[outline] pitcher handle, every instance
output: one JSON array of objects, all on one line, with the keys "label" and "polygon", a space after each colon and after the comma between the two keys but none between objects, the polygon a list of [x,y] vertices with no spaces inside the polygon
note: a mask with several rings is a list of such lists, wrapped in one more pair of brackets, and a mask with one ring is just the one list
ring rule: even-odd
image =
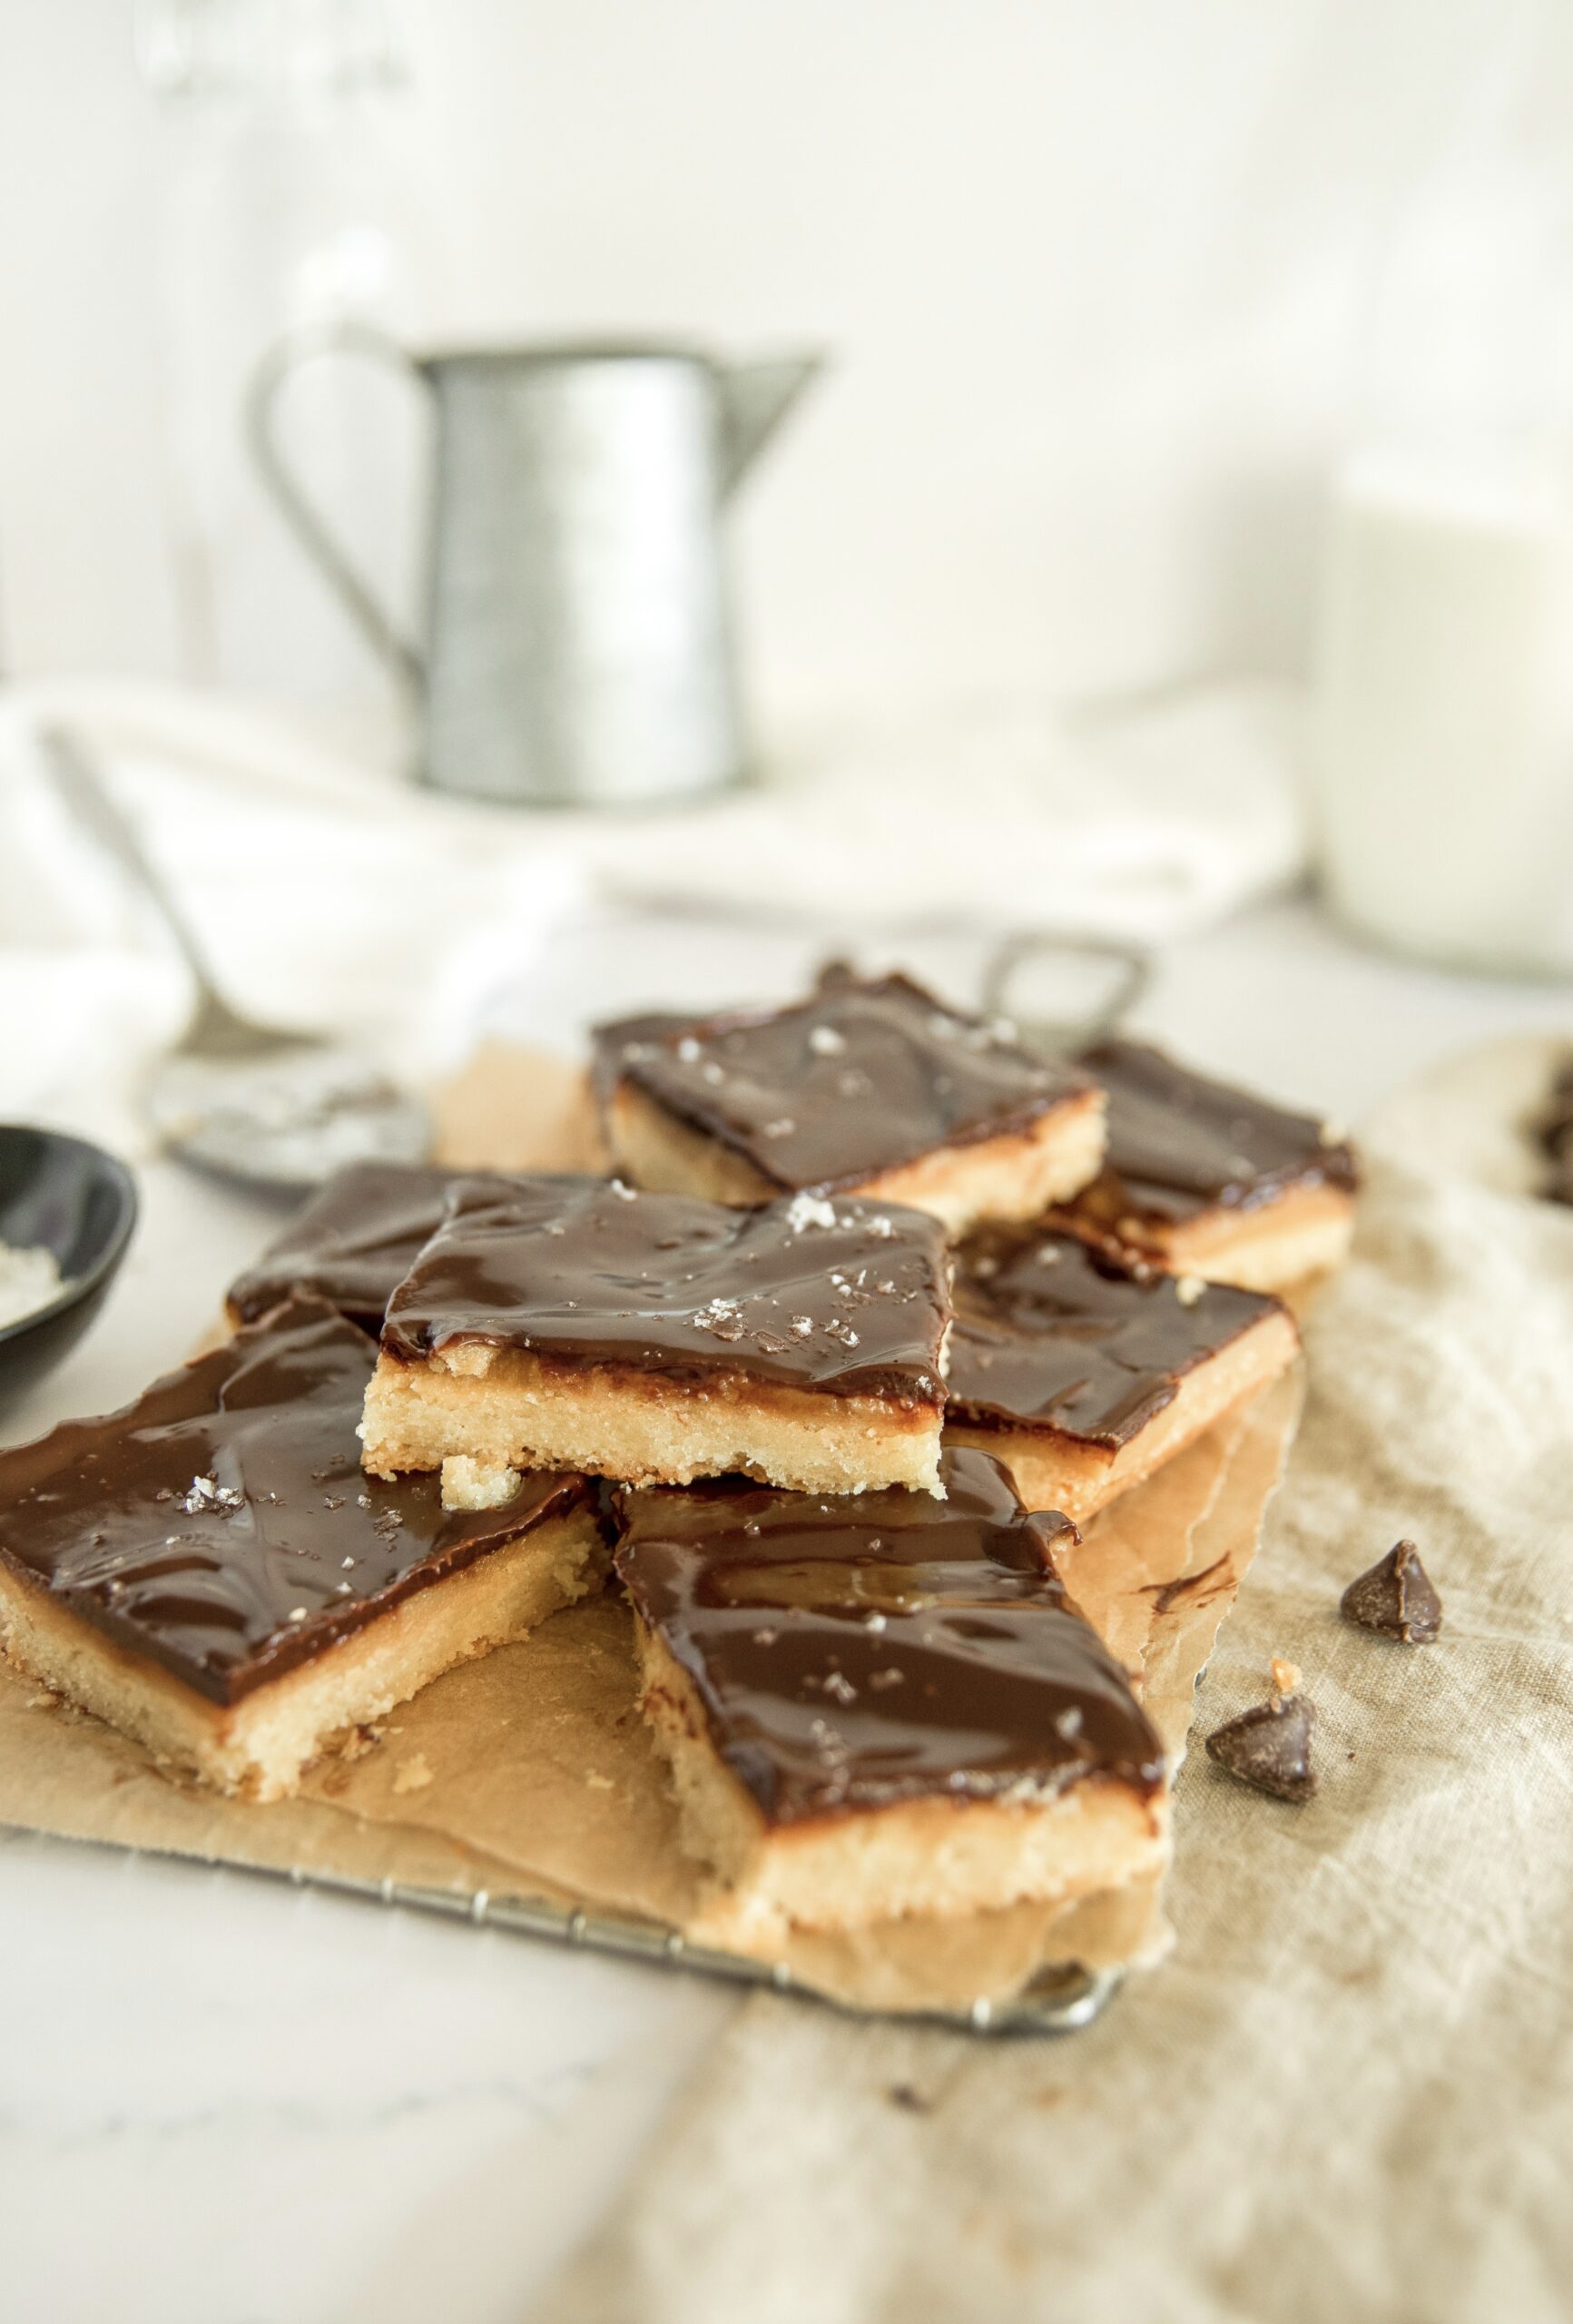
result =
[{"label": "pitcher handle", "polygon": [[245,438],[257,475],[304,551],[324,576],[359,628],[403,686],[418,698],[425,687],[426,664],[420,650],[402,634],[321,517],[284,456],[275,431],[276,401],[288,380],[302,365],[332,355],[358,355],[424,382],[420,369],[396,341],[369,325],[343,320],[302,327],[278,339],[259,359],[246,390],[243,410]]}]

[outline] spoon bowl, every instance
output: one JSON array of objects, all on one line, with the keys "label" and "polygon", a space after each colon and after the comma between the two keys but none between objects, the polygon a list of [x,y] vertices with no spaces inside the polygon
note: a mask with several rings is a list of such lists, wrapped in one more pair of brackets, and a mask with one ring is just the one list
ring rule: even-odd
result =
[{"label": "spoon bowl", "polygon": [[42,1246],[53,1253],[63,1279],[62,1288],[48,1303],[0,1327],[0,1415],[64,1359],[98,1314],[132,1238],[139,1202],[132,1174],[118,1159],[85,1140],[27,1126],[0,1124],[0,1244],[19,1250]]},{"label": "spoon bowl", "polygon": [[360,1052],[281,1033],[244,1054],[217,1054],[183,1045],[159,1060],[143,1088],[143,1107],[164,1150],[199,1169],[264,1191],[308,1191],[347,1163],[368,1160],[417,1164],[427,1159],[431,1141],[430,1118],[421,1102],[392,1082]]}]

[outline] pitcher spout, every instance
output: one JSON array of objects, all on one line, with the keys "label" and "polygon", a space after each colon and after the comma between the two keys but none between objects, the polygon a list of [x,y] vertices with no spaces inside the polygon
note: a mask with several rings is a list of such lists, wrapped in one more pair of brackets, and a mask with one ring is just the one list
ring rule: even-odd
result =
[{"label": "pitcher spout", "polygon": [[825,362],[824,353],[819,351],[716,366],[715,374],[721,407],[721,487],[723,497],[729,496],[745,477]]}]

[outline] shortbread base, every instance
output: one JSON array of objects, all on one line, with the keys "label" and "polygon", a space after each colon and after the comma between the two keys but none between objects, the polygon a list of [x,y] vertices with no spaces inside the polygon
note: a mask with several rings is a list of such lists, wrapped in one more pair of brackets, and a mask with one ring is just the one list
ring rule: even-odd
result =
[{"label": "shortbread base", "polygon": [[592,1512],[580,1509],[543,1522],[452,1575],[411,1594],[314,1658],[259,1686],[230,1707],[213,1703],[158,1663],[111,1639],[44,1588],[0,1564],[0,1645],[12,1661],[51,1689],[143,1744],[156,1758],[228,1794],[267,1802],[291,1795],[306,1765],[457,1664],[522,1639],[551,1613],[601,1588],[608,1556]]},{"label": "shortbread base", "polygon": [[697,1689],[663,1641],[640,1623],[639,1635],[644,1714],[673,1777],[683,1849],[713,1876],[694,1935],[752,1953],[780,1944],[792,1928],[844,1933],[912,1915],[954,1917],[1003,1907],[1026,1899],[1065,1900],[1116,1886],[1161,1868],[1167,1853],[1167,1801],[1116,1781],[1093,1778],[1045,1799],[984,1799],[931,1797],[773,1828],[713,1748]]},{"label": "shortbread base", "polygon": [[1208,1279],[1247,1289],[1276,1292],[1337,1269],[1347,1260],[1353,1237],[1355,1198],[1342,1190],[1323,1186],[1292,1189],[1275,1201],[1244,1211],[1218,1210],[1204,1214],[1159,1238],[1160,1261],[1174,1273],[1194,1272]]},{"label": "shortbread base", "polygon": [[1080,1525],[1121,1493],[1144,1482],[1211,1425],[1286,1369],[1299,1353],[1299,1334],[1288,1313],[1270,1313],[1181,1377],[1174,1398],[1124,1444],[1115,1448],[1048,1426],[954,1412],[945,1428],[946,1442],[975,1446],[994,1455],[1008,1468],[1018,1492],[1029,1511],[1057,1511]]},{"label": "shortbread base", "polygon": [[[1195,1273],[1207,1280],[1256,1291],[1280,1293],[1339,1268],[1348,1257],[1354,1228],[1355,1198],[1342,1190],[1323,1185],[1293,1187],[1273,1199],[1244,1208],[1218,1206],[1181,1223],[1167,1226],[1147,1215],[1104,1224],[1117,1242],[1172,1273]],[[1060,1224],[1080,1232],[1087,1223],[1074,1209]]]},{"label": "shortbread base", "polygon": [[940,1405],[794,1389],[719,1370],[698,1384],[629,1366],[557,1364],[526,1350],[463,1341],[412,1364],[382,1354],[367,1391],[362,1465],[379,1477],[439,1469],[456,1456],[467,1456],[481,1470],[570,1468],[635,1484],[687,1484],[701,1476],[742,1473],[789,1490],[841,1494],[903,1485],[939,1495]]},{"label": "shortbread base", "polygon": [[[1054,1108],[1025,1131],[946,1147],[835,1193],[919,1208],[939,1219],[954,1238],[982,1220],[1018,1221],[1035,1217],[1052,1205],[1067,1201],[1096,1177],[1102,1162],[1106,1133],[1104,1095],[1093,1089]],[[609,1108],[608,1136],[615,1167],[631,1183],[646,1190],[695,1196],[734,1206],[757,1205],[780,1196],[782,1190],[743,1157],[677,1118],[634,1085],[619,1083]]]}]

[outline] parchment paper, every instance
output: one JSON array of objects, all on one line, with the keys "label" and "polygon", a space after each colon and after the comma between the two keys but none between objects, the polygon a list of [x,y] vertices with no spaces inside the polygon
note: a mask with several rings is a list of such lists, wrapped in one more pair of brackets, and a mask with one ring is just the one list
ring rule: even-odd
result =
[{"label": "parchment paper", "polygon": [[[28,1828],[227,1862],[577,1905],[645,1916],[705,1941],[703,1883],[683,1854],[664,1773],[638,1709],[632,1615],[612,1595],[559,1613],[526,1640],[452,1672],[390,1715],[375,1746],[357,1758],[323,1761],[296,1800],[266,1807],[232,1803],[159,1773],[140,1748],[0,1664],[0,1819]],[[1092,1523],[1063,1564],[1067,1589],[1135,1677],[1172,1758],[1182,1756],[1196,1678],[1251,1560],[1298,1415],[1302,1384],[1293,1374],[1224,1423]],[[1046,1964],[1074,1960],[1092,1968],[1155,1959],[1166,1942],[1155,1884],[1144,1883],[1069,1908],[1035,1905],[954,1923],[905,1919],[844,1939],[796,1937],[782,1955],[797,1980],[855,2005],[881,2010],[949,2007],[1009,1997]],[[502,1167],[549,1158],[565,1167],[582,1155],[581,1078],[562,1068],[548,1077],[517,1059],[470,1077],[445,1126],[445,1154],[464,1165]],[[488,1071],[495,1077],[506,1127],[488,1146],[483,1096]]]}]

